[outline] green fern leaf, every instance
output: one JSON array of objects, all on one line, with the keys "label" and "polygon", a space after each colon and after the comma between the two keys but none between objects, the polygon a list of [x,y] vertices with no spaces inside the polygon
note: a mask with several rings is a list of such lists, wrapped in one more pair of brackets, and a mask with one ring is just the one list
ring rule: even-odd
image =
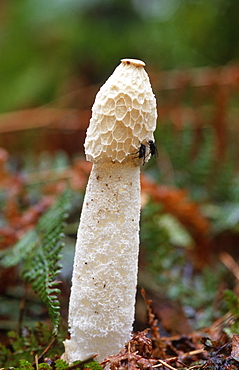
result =
[{"label": "green fern leaf", "polygon": [[66,215],[69,206],[71,195],[71,191],[67,190],[61,194],[56,202],[39,220],[35,229],[28,232],[25,235],[13,248],[2,255],[1,261],[1,265],[5,267],[16,266],[19,262],[23,262],[22,275],[23,280],[32,286],[33,290],[38,294],[40,298],[46,306],[52,322],[53,330],[53,334],[56,335],[59,323],[60,315],[60,305],[58,299],[60,291],[57,287],[60,282],[54,278],[61,272],[61,265],[59,262],[61,258],[60,252],[63,246],[62,240],[64,236],[63,230],[65,225]]},{"label": "green fern leaf", "polygon": [[34,368],[31,364],[31,363],[23,359],[20,360],[20,365],[18,369],[21,370],[34,370]]},{"label": "green fern leaf", "polygon": [[21,262],[24,258],[26,256],[35,248],[37,234],[35,229],[29,231],[24,235],[22,239],[17,242],[11,250],[7,250],[2,252],[1,255],[1,259],[0,263],[3,267],[8,268],[14,266],[15,266]]},{"label": "green fern leaf", "polygon": [[84,369],[95,370],[101,370],[104,368],[96,361],[89,361],[91,362],[87,362],[84,366]]},{"label": "green fern leaf", "polygon": [[38,370],[51,370],[52,368],[49,364],[45,363],[40,363],[38,366]]},{"label": "green fern leaf", "polygon": [[64,360],[60,359],[57,359],[54,364],[55,365],[55,369],[58,370],[64,370],[68,368],[69,367],[69,363],[68,365]]},{"label": "green fern leaf", "polygon": [[37,239],[35,247],[25,261],[22,274],[23,279],[28,283],[32,284],[32,288],[38,293],[41,299],[46,306],[53,325],[53,334],[56,334],[59,323],[60,315],[60,305],[58,299],[61,290],[55,287],[59,284],[59,281],[53,279],[61,272],[61,266],[59,262],[61,258],[60,252],[61,252],[63,245],[62,240],[64,236],[63,232],[66,216],[66,212],[69,205],[69,200],[70,194],[68,190],[60,196],[58,200],[39,221],[36,228]]}]

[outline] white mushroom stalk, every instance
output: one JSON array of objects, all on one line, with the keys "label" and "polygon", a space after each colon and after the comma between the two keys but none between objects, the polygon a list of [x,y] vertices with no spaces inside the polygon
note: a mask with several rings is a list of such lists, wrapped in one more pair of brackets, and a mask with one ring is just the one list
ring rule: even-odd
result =
[{"label": "white mushroom stalk", "polygon": [[83,360],[91,355],[98,354],[96,358],[99,362],[111,354],[117,354],[131,337],[132,327],[134,319],[135,296],[137,281],[139,241],[140,195],[140,165],[150,158],[150,150],[149,141],[154,140],[153,135],[156,125],[156,101],[143,62],[135,59],[123,59],[120,64],[99,91],[92,109],[92,115],[85,142],[86,159],[94,163],[89,179],[84,201],[77,238],[69,310],[69,327],[71,339],[65,341],[65,350],[64,359],[71,363],[76,360]]}]

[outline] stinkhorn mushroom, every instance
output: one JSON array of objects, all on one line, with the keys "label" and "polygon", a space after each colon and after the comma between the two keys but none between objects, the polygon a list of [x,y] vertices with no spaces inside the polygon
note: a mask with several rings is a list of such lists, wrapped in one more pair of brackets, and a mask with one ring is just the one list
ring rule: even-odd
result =
[{"label": "stinkhorn mushroom", "polygon": [[85,142],[85,151],[87,160],[93,162],[93,166],[86,190],[77,238],[69,308],[69,327],[71,338],[65,341],[65,351],[63,358],[71,363],[76,360],[83,360],[91,355],[98,354],[96,358],[99,362],[111,354],[117,354],[131,337],[132,327],[134,319],[134,311],[137,280],[139,240],[140,196],[140,166],[151,156],[150,145],[154,140],[153,135],[156,125],[156,102],[148,76],[144,69],[144,62],[133,59],[123,59],[120,64],[102,87],[96,96],[92,111],[92,115]]}]

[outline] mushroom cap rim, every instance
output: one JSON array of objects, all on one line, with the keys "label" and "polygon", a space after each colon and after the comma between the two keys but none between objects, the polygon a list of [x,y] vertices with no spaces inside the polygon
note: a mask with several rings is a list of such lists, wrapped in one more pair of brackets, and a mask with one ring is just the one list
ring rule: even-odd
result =
[{"label": "mushroom cap rim", "polygon": [[144,67],[146,64],[142,61],[137,59],[125,58],[126,59],[121,59],[121,61],[123,64],[130,65],[130,64],[134,65],[138,67]]}]

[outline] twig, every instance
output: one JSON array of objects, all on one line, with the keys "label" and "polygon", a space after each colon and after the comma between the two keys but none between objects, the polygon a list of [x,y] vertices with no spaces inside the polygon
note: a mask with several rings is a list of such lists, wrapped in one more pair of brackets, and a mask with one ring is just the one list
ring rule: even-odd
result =
[{"label": "twig", "polygon": [[53,338],[53,339],[49,344],[40,355],[39,354],[38,360],[42,358],[48,351],[51,347],[55,341],[56,339],[56,337]]},{"label": "twig", "polygon": [[35,356],[35,362],[36,370],[38,370],[38,358],[39,360],[37,353]]},{"label": "twig", "polygon": [[89,362],[94,361],[94,359],[97,355],[98,354],[94,355],[88,358],[83,361],[82,360],[79,364],[75,364],[70,366],[65,369],[66,370],[73,370],[79,368],[83,368],[84,365]]},{"label": "twig", "polygon": [[[164,366],[170,369],[171,370],[177,370],[177,369],[168,364],[162,360],[157,360],[159,361],[161,365],[159,366]],[[152,366],[155,367],[156,367],[156,365]]]},{"label": "twig", "polygon": [[22,325],[23,319],[25,306],[27,290],[28,288],[27,284],[25,282],[23,294],[21,300],[19,309],[19,313],[18,328],[18,333],[20,336]]},{"label": "twig", "polygon": [[[188,358],[186,357],[191,356],[196,355],[205,352],[207,352],[203,349],[197,349],[199,350],[195,350],[182,354],[180,357],[183,359]],[[166,366],[166,362],[165,364],[164,361],[160,360],[157,360],[161,363],[160,364],[154,365],[151,367],[155,368],[163,366]],[[166,359],[168,362],[175,361],[180,362],[177,356]],[[193,367],[189,367],[188,370],[191,369],[197,368],[198,365],[194,365]],[[172,366],[168,364],[167,363],[167,367],[170,369],[177,370],[174,368],[169,366]]]},{"label": "twig", "polygon": [[132,366],[131,362],[130,361],[131,354],[130,349],[131,349],[130,340],[128,343],[128,370],[131,370]]},{"label": "twig", "polygon": [[225,344],[218,349],[215,354],[215,356],[219,354],[223,349],[232,344],[232,341],[229,341],[229,342]]},{"label": "twig", "polygon": [[219,256],[220,259],[227,268],[233,273],[237,280],[239,280],[239,267],[238,263],[234,260],[232,256],[226,252],[221,252]]},{"label": "twig", "polygon": [[202,349],[194,350],[183,354],[182,356],[183,358],[189,356],[191,356],[205,352],[206,352],[203,348]]},{"label": "twig", "polygon": [[35,362],[31,365],[37,369],[35,370],[38,370],[38,365],[39,361],[48,351],[55,341],[56,339],[56,337],[55,337],[39,356],[37,355],[35,355]]},{"label": "twig", "polygon": [[[192,356],[195,355],[205,352],[207,352],[203,349],[197,349],[199,350],[194,350],[189,352],[183,353],[184,354],[180,355],[180,358],[184,359],[188,357],[188,356]],[[175,360],[175,362],[178,358],[178,356],[174,356],[176,357],[173,357],[169,359],[166,360],[171,361]]]},{"label": "twig", "polygon": [[152,332],[152,339],[154,340],[158,340],[160,339],[160,335],[158,325],[158,320],[156,319],[151,306],[152,300],[148,300],[146,297],[146,293],[144,288],[142,288],[141,291],[141,295],[143,298],[146,306],[148,318],[148,323]]}]

